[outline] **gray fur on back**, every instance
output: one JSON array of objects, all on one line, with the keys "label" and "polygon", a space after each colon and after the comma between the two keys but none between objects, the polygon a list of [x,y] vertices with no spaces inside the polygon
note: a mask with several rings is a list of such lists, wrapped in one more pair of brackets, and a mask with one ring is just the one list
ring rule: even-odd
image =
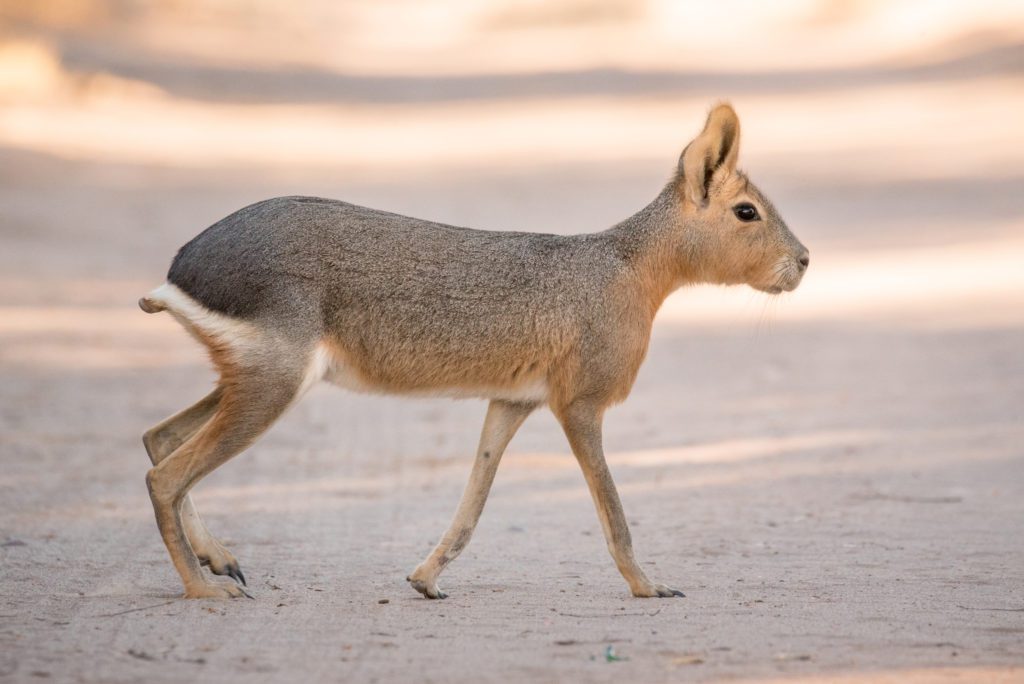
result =
[{"label": "gray fur on back", "polygon": [[[359,355],[369,354],[378,369],[405,366],[403,355],[415,343],[416,359],[474,377],[473,365],[497,362],[492,351],[510,357],[510,374],[529,367],[531,357],[550,357],[577,345],[589,326],[585,320],[615,314],[600,295],[606,285],[622,275],[626,265],[610,232],[572,236],[475,230],[406,217],[328,199],[286,196],[253,204],[214,224],[178,251],[167,279],[207,308],[307,337],[328,336]],[[432,378],[411,379],[414,369],[404,368],[402,377],[376,379],[384,383],[420,385]]]},{"label": "gray fur on back", "polygon": [[527,301],[541,304],[544,294],[558,300],[580,284],[575,278],[584,275],[592,281],[597,269],[612,267],[609,245],[601,245],[601,235],[562,236],[551,234],[476,230],[412,218],[329,199],[295,196],[270,199],[252,204],[215,223],[181,248],[170,266],[168,280],[208,308],[237,318],[251,319],[305,309],[307,314],[321,313],[325,325],[351,306],[376,304],[414,308],[419,313],[478,317],[491,309],[504,310]]}]

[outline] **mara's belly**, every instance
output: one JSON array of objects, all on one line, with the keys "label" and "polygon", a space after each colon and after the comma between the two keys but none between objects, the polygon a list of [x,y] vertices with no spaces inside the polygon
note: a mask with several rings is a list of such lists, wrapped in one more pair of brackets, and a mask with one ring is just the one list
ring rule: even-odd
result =
[{"label": "mara's belly", "polygon": [[317,346],[306,373],[304,390],[321,380],[352,391],[363,393],[403,395],[407,396],[499,399],[508,401],[545,403],[548,398],[548,385],[536,364],[522,364],[530,373],[503,372],[497,369],[477,373],[478,377],[442,372],[426,372],[420,368],[403,373],[388,369],[369,369],[356,363],[341,350],[327,342]]}]

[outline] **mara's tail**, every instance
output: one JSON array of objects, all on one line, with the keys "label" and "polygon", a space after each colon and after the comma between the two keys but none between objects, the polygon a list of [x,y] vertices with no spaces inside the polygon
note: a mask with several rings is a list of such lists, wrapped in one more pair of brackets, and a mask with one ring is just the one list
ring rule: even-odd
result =
[{"label": "mara's tail", "polygon": [[138,304],[142,311],[150,314],[160,312],[167,309],[167,304],[160,299],[154,297],[155,292],[150,294],[139,299]]},{"label": "mara's tail", "polygon": [[167,307],[162,303],[148,297],[143,297],[138,300],[139,307],[145,312],[151,314],[166,310]]}]

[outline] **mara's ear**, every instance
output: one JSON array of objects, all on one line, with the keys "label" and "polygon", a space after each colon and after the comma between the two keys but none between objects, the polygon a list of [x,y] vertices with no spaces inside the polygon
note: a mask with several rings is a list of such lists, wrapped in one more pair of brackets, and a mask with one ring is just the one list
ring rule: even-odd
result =
[{"label": "mara's ear", "polygon": [[738,155],[740,130],[738,117],[730,105],[724,103],[716,106],[709,114],[703,131],[684,150],[680,158],[678,171],[686,193],[689,199],[698,206],[704,206],[707,200],[708,190],[713,174],[721,168],[730,174],[735,171]]}]

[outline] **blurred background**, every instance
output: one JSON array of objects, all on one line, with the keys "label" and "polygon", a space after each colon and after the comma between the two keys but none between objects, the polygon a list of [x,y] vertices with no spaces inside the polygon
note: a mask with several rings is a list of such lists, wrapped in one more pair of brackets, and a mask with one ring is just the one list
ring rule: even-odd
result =
[{"label": "blurred background", "polygon": [[[2,292],[10,304],[41,298],[41,285],[57,300],[104,298],[113,281],[157,282],[173,250],[189,236],[243,204],[276,194],[320,194],[446,222],[498,229],[574,232],[602,229],[630,214],[653,197],[714,100],[731,99],[744,121],[742,161],[816,256],[807,287],[778,308],[777,316],[862,312],[932,314],[951,299],[972,301],[970,317],[1006,315],[1006,299],[1022,289],[1020,198],[1024,127],[1020,122],[1024,57],[1024,7],[1020,3],[841,0],[701,3],[624,0],[563,0],[559,2],[278,2],[254,0],[57,0],[41,3],[6,0],[0,4],[0,171],[3,175]],[[699,295],[716,303],[673,314],[696,316],[744,294]]]},{"label": "blurred background", "polygon": [[[999,0],[555,1],[0,0],[0,529],[4,617],[46,616],[50,622],[0,629],[0,669],[55,671],[102,639],[92,675],[108,667],[151,676],[149,660],[172,660],[153,611],[130,614],[95,632],[89,617],[172,597],[178,584],[154,528],[142,478],[148,464],[138,439],[144,429],[204,394],[212,378],[200,351],[167,316],[142,316],[134,302],[163,279],[174,250],[205,227],[249,202],[284,194],[321,195],[442,222],[481,228],[573,233],[601,230],[634,213],[656,195],[715,100],[731,100],[743,123],[740,162],[812,252],[811,268],[798,292],[774,299],[744,288],[693,288],[671,296],[659,316],[649,358],[630,400],[608,416],[607,447],[642,554],[666,581],[697,592],[682,614],[666,609],[653,636],[645,617],[628,618],[634,676],[649,679],[701,661],[704,674],[743,676],[868,667],[898,668],[1019,663],[1014,613],[948,613],[950,590],[966,610],[1020,600],[1024,563],[1024,71],[1024,3]],[[177,640],[177,651],[231,676],[259,659],[246,645],[265,643],[263,672],[317,674],[309,654],[348,638],[364,668],[385,677],[409,671],[390,649],[429,634],[458,638],[470,656],[542,680],[570,672],[614,630],[558,613],[527,595],[549,597],[561,581],[582,608],[618,611],[619,588],[579,474],[551,416],[537,415],[516,438],[475,541],[449,574],[464,597],[463,623],[429,624],[402,579],[444,527],[460,493],[484,407],[478,403],[367,398],[319,388],[255,448],[199,486],[197,499],[212,528],[231,542],[258,591],[307,610],[289,618],[231,605],[296,630],[307,648],[295,652],[285,633],[226,639],[225,623],[206,616]],[[403,596],[388,617],[347,604],[331,587],[369,585],[372,596]],[[466,674],[441,652],[417,654],[417,664],[450,681]],[[323,623],[326,606],[353,616],[348,627]],[[516,643],[496,645],[517,621],[527,626]],[[774,621],[762,622],[755,602],[774,601]],[[165,613],[196,616],[192,605],[174,604]],[[916,582],[902,593],[884,589],[904,577]]]}]

